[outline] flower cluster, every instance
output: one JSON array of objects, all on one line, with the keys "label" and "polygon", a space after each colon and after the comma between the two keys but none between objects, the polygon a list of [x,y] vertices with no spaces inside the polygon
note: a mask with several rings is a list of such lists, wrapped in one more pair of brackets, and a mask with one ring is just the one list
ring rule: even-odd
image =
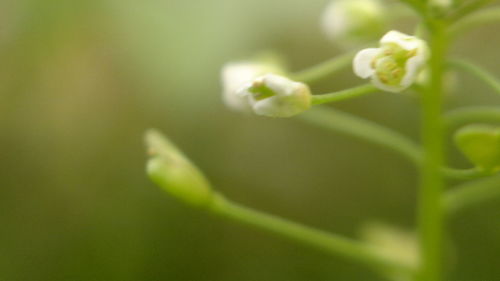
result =
[{"label": "flower cluster", "polygon": [[[299,72],[291,74],[279,65],[265,61],[253,60],[228,63],[222,68],[223,98],[227,106],[234,110],[270,117],[290,117],[327,102],[336,102],[380,91],[401,92],[417,84],[411,89],[422,95],[420,124],[422,139],[420,143],[372,121],[340,111],[328,109],[318,109],[304,115],[303,120],[318,127],[352,136],[392,150],[411,161],[419,171],[419,200],[417,214],[418,234],[379,223],[369,223],[362,228],[360,240],[334,235],[234,203],[214,189],[203,173],[166,138],[155,131],[148,132],[146,139],[150,152],[147,171],[151,179],[171,195],[184,202],[230,219],[277,234],[300,243],[307,244],[367,265],[389,280],[407,281],[416,279],[430,281],[443,280],[444,240],[444,219],[469,206],[477,205],[499,193],[500,157],[500,126],[490,124],[499,122],[500,108],[476,106],[444,112],[444,96],[449,90],[445,75],[456,68],[471,73],[500,93],[500,81],[487,71],[466,60],[447,58],[447,51],[451,46],[451,41],[459,32],[484,21],[500,18],[489,10],[481,8],[492,1],[418,0],[392,1],[394,5],[385,5],[383,0],[332,0],[322,18],[322,27],[330,39],[340,46],[354,48],[357,52],[350,52]],[[370,82],[347,89],[313,96],[308,83],[323,78],[330,78],[336,71],[350,67],[357,76]],[[413,15],[419,17],[418,34],[425,34],[433,44],[429,47],[422,38],[388,28],[391,12],[399,10],[402,16],[407,7],[413,8]],[[459,169],[448,166],[446,148],[448,132],[460,127],[454,134],[455,147],[474,165],[469,169]],[[379,39],[378,47],[361,49],[361,46]],[[448,182],[465,181],[456,187],[447,191]]]},{"label": "flower cluster", "polygon": [[[252,112],[258,115],[273,117],[290,117],[298,114],[310,108],[312,104],[320,104],[312,94],[307,84],[290,79],[284,69],[275,64],[258,61],[241,61],[226,64],[222,70],[223,96],[226,105],[234,110],[244,112]],[[381,38],[379,48],[370,48],[362,50],[354,57],[353,62],[354,73],[361,78],[371,78],[371,82],[380,90],[391,92],[400,92],[410,87],[417,79],[420,73],[425,67],[429,54],[426,42],[414,36],[407,35],[397,31],[390,31]],[[378,0],[334,0],[327,8],[322,19],[324,30],[331,39],[341,42],[348,41],[360,41],[372,38],[371,36],[379,34],[385,29],[384,5]],[[335,100],[330,93],[331,101]]]}]

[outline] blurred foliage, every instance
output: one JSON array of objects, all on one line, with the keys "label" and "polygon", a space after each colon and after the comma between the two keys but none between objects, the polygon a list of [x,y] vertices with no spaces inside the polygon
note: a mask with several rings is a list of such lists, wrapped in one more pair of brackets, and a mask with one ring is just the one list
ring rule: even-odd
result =
[{"label": "blurred foliage", "polygon": [[[360,224],[371,219],[382,220],[409,229],[413,224],[416,177],[412,167],[392,153],[349,138],[310,128],[296,120],[278,120],[239,115],[226,110],[220,102],[219,69],[225,61],[247,57],[263,49],[276,49],[288,57],[291,69],[299,69],[338,54],[339,50],[321,36],[317,20],[327,1],[271,0],[218,0],[196,1],[166,0],[1,0],[0,8],[0,280],[60,281],[195,280],[379,280],[355,265],[194,211],[166,196],[145,178],[142,135],[146,128],[156,127],[168,133],[206,173],[218,188],[237,201],[315,226],[353,236]],[[467,212],[450,222],[449,244],[454,260],[449,261],[451,280],[498,280],[500,275],[500,203]],[[339,108],[380,122],[413,137],[418,137],[417,99],[401,95],[381,94],[335,105]],[[468,34],[458,45],[454,53],[476,59],[487,68],[500,75],[497,50],[500,40],[495,25]],[[449,97],[449,106],[500,103],[500,98],[475,80],[460,77],[456,93]],[[349,71],[313,87],[318,92],[339,89],[360,82]],[[463,166],[467,163],[454,151],[453,160]]]}]

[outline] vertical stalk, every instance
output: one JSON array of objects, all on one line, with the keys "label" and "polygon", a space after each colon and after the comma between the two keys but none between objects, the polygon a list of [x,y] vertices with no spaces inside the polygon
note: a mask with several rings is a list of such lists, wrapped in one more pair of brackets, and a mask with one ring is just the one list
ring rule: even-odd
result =
[{"label": "vertical stalk", "polygon": [[442,281],[443,208],[441,204],[441,198],[445,183],[439,168],[444,164],[444,144],[443,121],[441,116],[443,91],[443,75],[446,52],[448,42],[444,23],[436,20],[429,23],[431,56],[430,61],[431,76],[429,84],[422,95],[422,120],[421,129],[424,152],[424,159],[421,167],[420,190],[418,208],[418,227],[420,243],[421,263],[417,281]]}]

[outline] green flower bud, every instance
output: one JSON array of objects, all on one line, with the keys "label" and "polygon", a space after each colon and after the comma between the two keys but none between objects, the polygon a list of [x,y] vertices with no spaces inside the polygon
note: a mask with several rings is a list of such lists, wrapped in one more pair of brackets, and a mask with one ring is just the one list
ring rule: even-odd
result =
[{"label": "green flower bud", "polygon": [[184,156],[181,151],[176,148],[170,141],[155,130],[151,130],[146,133],[146,143],[148,147],[148,151],[151,156],[147,164],[147,173],[152,181],[176,198],[189,204],[200,207],[206,206],[213,200],[213,193],[210,184],[201,171]]},{"label": "green flower bud", "polygon": [[473,163],[478,167],[486,172],[495,172],[500,171],[500,128],[487,125],[475,124],[464,127],[455,133],[455,142],[463,154]]}]

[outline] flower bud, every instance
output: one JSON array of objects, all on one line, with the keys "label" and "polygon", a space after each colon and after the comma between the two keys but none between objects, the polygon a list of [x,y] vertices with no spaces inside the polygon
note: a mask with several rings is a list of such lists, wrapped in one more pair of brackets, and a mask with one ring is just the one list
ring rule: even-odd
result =
[{"label": "flower bud", "polygon": [[465,156],[478,167],[484,171],[493,173],[494,172],[500,171],[500,128],[487,125],[473,124],[462,128],[455,133],[455,141],[458,147]]},{"label": "flower bud", "polygon": [[147,173],[153,182],[178,199],[192,205],[200,207],[206,206],[211,202],[213,195],[209,182],[198,168],[194,165],[167,139],[155,130],[147,131],[146,137],[146,141],[151,157],[147,164]]},{"label": "flower bud", "polygon": [[311,93],[308,86],[303,83],[293,81],[285,77],[273,74],[266,74],[255,79],[238,90],[237,94],[242,97],[247,98],[249,103],[256,114],[271,117],[290,117],[300,113],[310,108],[311,104]]},{"label": "flower bud", "polygon": [[371,78],[372,83],[378,88],[385,91],[394,92],[399,92],[404,90],[413,84],[428,60],[429,54],[427,44],[422,40],[414,36],[410,36],[396,31],[391,31],[381,38],[379,48],[370,48],[362,50],[355,56],[353,63],[353,67],[355,74],[362,78]]},{"label": "flower bud", "polygon": [[327,7],[323,15],[321,24],[322,28],[329,39],[346,47],[350,47],[353,45],[366,43],[377,38],[382,35],[384,30],[386,30],[387,20],[386,10],[380,0],[333,0]]},{"label": "flower bud", "polygon": [[260,76],[269,73],[282,73],[283,71],[277,65],[270,63],[263,63],[251,61],[242,61],[238,62],[234,62],[225,64],[222,70],[223,98],[225,105],[236,111],[249,112],[252,110],[247,98],[236,94],[237,90],[247,83]]}]

